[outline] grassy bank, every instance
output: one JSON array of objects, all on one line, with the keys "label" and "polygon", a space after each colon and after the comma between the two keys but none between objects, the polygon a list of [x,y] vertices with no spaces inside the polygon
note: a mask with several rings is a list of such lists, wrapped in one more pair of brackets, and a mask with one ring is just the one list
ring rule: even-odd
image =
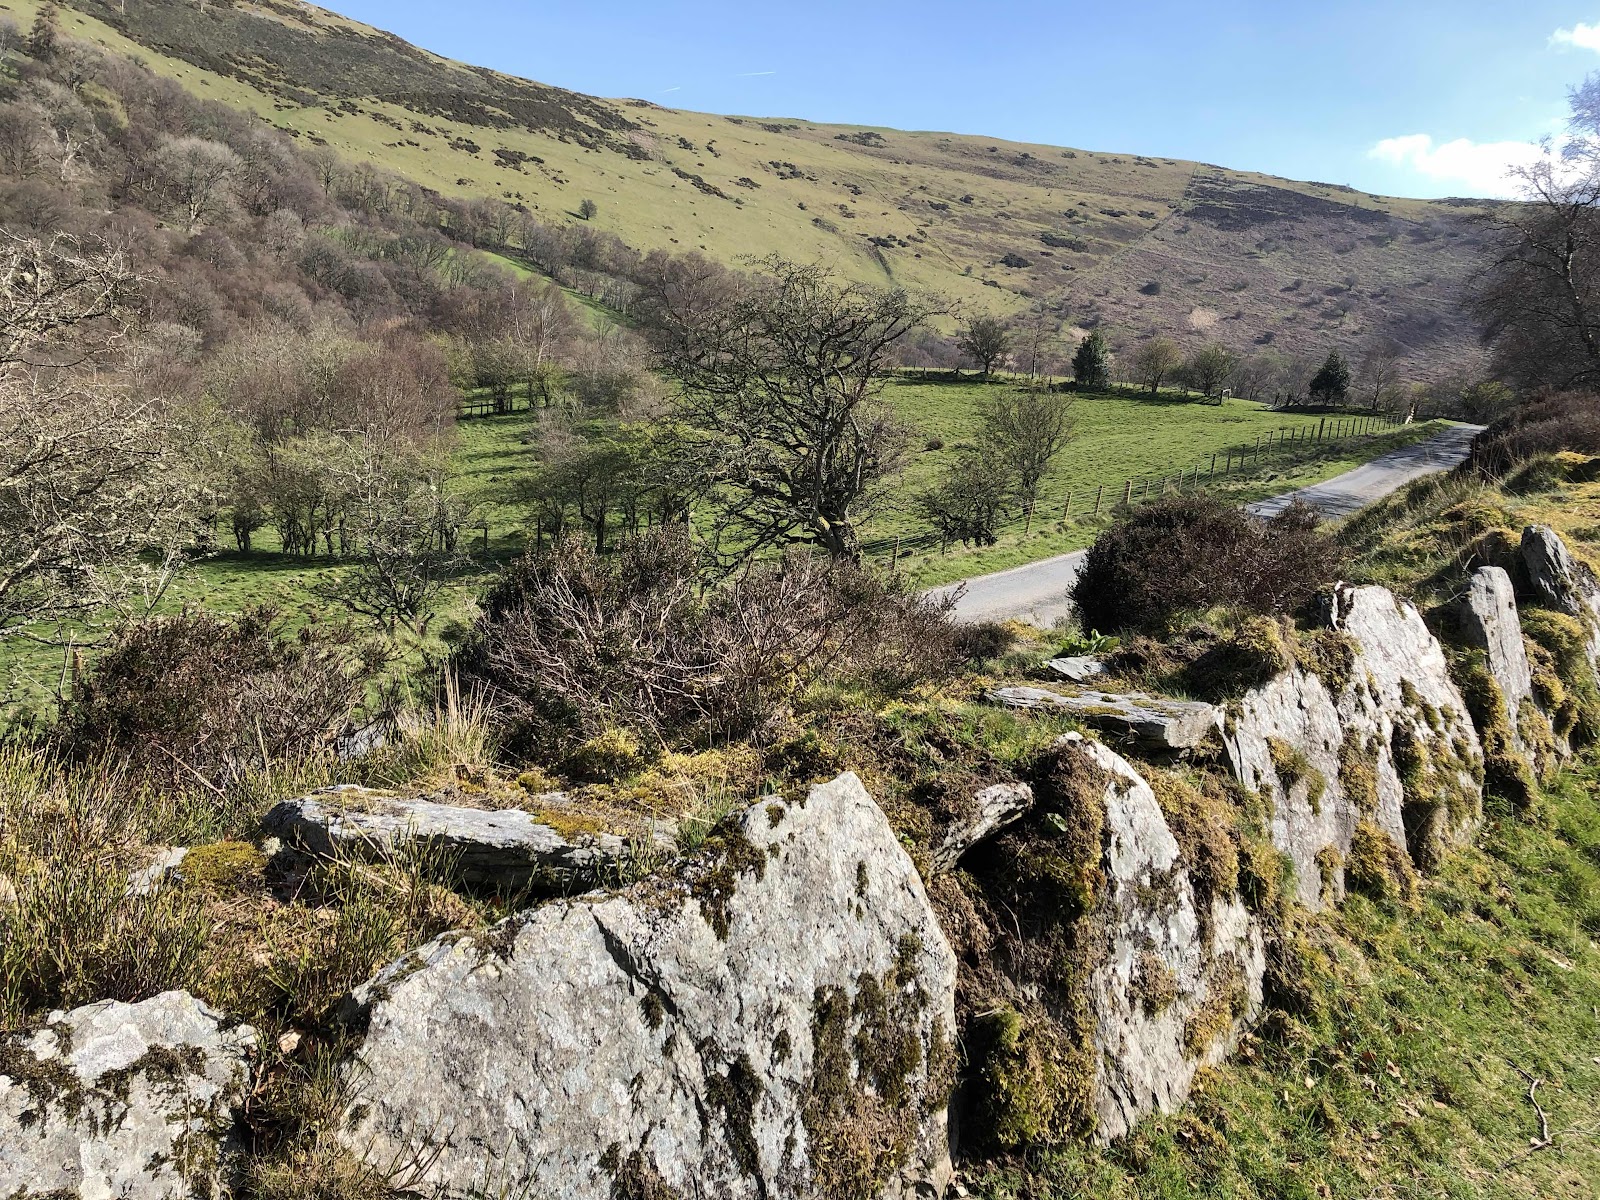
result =
[{"label": "grassy bank", "polygon": [[[1476,847],[1459,855],[1427,883],[1415,907],[1382,907],[1355,896],[1338,912],[1307,919],[1303,942],[1314,949],[1309,1011],[1279,1015],[1245,1042],[1235,1062],[1205,1074],[1188,1110],[1153,1121],[1111,1150],[1077,1149],[968,1180],[986,1198],[1090,1197],[1105,1200],[1442,1198],[1588,1197],[1600,1194],[1600,1016],[1600,954],[1593,939],[1600,928],[1600,768],[1590,761],[1549,790],[1545,825],[1492,821]],[[1548,1142],[1528,1092],[1533,1079],[1548,1122]]]}]

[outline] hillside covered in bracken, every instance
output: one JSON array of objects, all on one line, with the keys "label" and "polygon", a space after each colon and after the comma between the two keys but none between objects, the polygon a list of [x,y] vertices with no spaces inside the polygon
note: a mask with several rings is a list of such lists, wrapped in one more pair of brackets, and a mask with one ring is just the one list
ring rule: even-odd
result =
[{"label": "hillside covered in bracken", "polygon": [[[716,116],[671,110],[645,101],[597,99],[445,60],[377,30],[291,0],[153,0],[127,5],[75,0],[65,21],[75,36],[139,57],[193,92],[257,115],[302,141],[403,175],[450,197],[502,199],[558,224],[591,200],[595,225],[640,249],[698,250],[729,264],[743,254],[827,255],[858,279],[932,288],[972,311],[1009,315],[1040,305],[1069,329],[1101,328],[1125,352],[1152,335],[1318,359],[1338,345],[1355,358],[1367,347],[1393,344],[1419,382],[1472,370],[1476,333],[1459,308],[1483,241],[1475,202],[1402,200],[1138,154],[1015,144],[974,136],[823,125],[795,117]],[[34,0],[17,0],[11,11],[25,24],[38,8]]]}]

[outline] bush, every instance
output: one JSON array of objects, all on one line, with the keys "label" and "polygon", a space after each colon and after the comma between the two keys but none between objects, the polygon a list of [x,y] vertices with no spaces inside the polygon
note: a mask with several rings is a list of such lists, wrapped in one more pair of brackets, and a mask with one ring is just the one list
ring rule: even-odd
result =
[{"label": "bush", "polygon": [[272,610],[259,608],[225,618],[196,612],[138,622],[123,628],[65,703],[54,736],[67,757],[80,761],[104,759],[122,762],[147,779],[189,784],[198,776],[214,787],[238,780],[254,769],[331,752],[362,708],[367,686],[385,663],[377,649],[356,643],[346,627],[313,625],[291,633]]},{"label": "bush", "polygon": [[1600,395],[1581,392],[1552,392],[1539,395],[1496,422],[1474,439],[1470,456],[1461,469],[1486,479],[1497,480],[1512,472],[1517,465],[1533,457],[1567,451],[1600,457]]},{"label": "bush", "polygon": [[962,655],[947,603],[921,596],[906,584],[801,552],[758,566],[723,587],[706,587],[697,553],[682,527],[661,527],[629,542],[615,556],[599,557],[587,543],[565,538],[549,551],[531,552],[509,570],[484,600],[484,613],[454,661],[464,685],[482,690],[513,752],[566,754],[586,741],[631,730],[659,744],[756,734],[780,721],[789,700],[824,675],[894,691],[952,670]]},{"label": "bush", "polygon": [[1336,580],[1343,560],[1333,540],[1322,532],[1315,512],[1296,504],[1269,520],[1255,519],[1222,500],[1205,494],[1165,498],[1133,511],[1107,530],[1091,548],[1072,592],[1081,625],[1087,628],[1161,633],[1169,629],[1177,616],[1220,605],[1266,614],[1293,612]]}]

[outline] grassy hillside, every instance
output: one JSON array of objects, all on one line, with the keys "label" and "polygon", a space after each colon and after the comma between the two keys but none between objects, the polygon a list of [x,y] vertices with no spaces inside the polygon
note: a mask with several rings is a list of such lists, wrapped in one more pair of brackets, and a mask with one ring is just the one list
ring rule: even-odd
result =
[{"label": "grassy hillside", "polygon": [[[323,10],[283,0],[196,5],[190,0],[141,0],[123,12],[101,0],[72,0],[68,32],[142,59],[198,94],[252,111],[300,139],[405,175],[447,194],[504,198],[553,221],[568,220],[586,197],[599,205],[594,224],[643,249],[699,250],[727,262],[754,251],[831,258],[856,277],[937,289],[971,311],[1012,312],[1046,299],[1071,326],[1100,325],[1125,344],[1156,329],[1186,340],[1309,354],[1389,336],[1407,347],[1411,376],[1420,379],[1475,362],[1476,345],[1458,305],[1481,235],[1462,219],[1474,206],[1383,198],[1328,184],[1292,182],[1195,163],[944,134],[681,112],[638,100],[601,100],[450,62]],[[8,10],[24,24],[37,12],[38,0],[12,0]]]}]

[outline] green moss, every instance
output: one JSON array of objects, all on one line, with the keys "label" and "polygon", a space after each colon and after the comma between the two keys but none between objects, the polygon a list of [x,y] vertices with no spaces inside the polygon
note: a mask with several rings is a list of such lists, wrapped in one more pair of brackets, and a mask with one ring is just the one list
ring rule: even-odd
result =
[{"label": "green moss", "polygon": [[1132,982],[1132,997],[1147,1016],[1156,1016],[1170,1007],[1177,998],[1177,980],[1170,968],[1153,952],[1147,950],[1141,952],[1136,962]]},{"label": "green moss", "polygon": [[1589,632],[1575,617],[1529,606],[1521,614],[1524,631],[1537,648],[1530,648],[1536,693],[1546,711],[1551,713],[1555,734],[1577,746],[1586,746],[1600,739],[1600,688],[1588,656]]},{"label": "green moss", "polygon": [[1341,631],[1326,628],[1300,634],[1294,641],[1292,647],[1296,662],[1302,670],[1321,679],[1330,694],[1336,698],[1343,694],[1353,681],[1358,653],[1358,647],[1353,639]]},{"label": "green moss", "polygon": [[[878,1195],[909,1153],[923,1107],[948,1094],[950,1068],[942,1028],[935,1023],[935,1047],[942,1057],[938,1065],[923,1056],[920,1029],[930,1002],[916,975],[922,946],[911,936],[899,945],[895,962],[881,978],[863,973],[852,996],[844,987],[819,988],[814,995],[812,1028],[813,1048],[812,1071],[801,1113],[808,1137],[814,1194],[827,1200],[845,1200]],[[919,1082],[925,1093],[923,1106],[914,1103]]]},{"label": "green moss", "polygon": [[645,995],[641,1001],[641,1010],[644,1018],[651,1031],[659,1030],[663,1025],[665,1018],[665,1003],[660,994],[653,990]]},{"label": "green moss", "polygon": [[1184,1023],[1184,1047],[1191,1058],[1202,1058],[1221,1040],[1229,1035],[1248,1010],[1248,994],[1242,967],[1232,955],[1219,957],[1208,974],[1206,998]]},{"label": "green moss", "polygon": [[179,874],[188,886],[210,892],[221,897],[229,897],[259,890],[263,885],[267,863],[266,855],[248,842],[220,842],[191,848],[180,863]]},{"label": "green moss", "polygon": [[1239,892],[1247,906],[1259,916],[1274,916],[1283,912],[1295,892],[1293,861],[1262,835],[1243,838],[1239,846]]},{"label": "green moss", "polygon": [[618,1143],[612,1143],[599,1160],[600,1168],[611,1175],[610,1200],[681,1200],[682,1193],[668,1185],[654,1164],[646,1159],[641,1151],[635,1150],[624,1156]]},{"label": "green moss", "polygon": [[637,736],[628,730],[613,727],[582,743],[562,764],[565,771],[576,779],[597,782],[613,782],[643,766],[644,752]]},{"label": "green moss", "polygon": [[1483,747],[1483,761],[1486,783],[1490,793],[1507,801],[1514,812],[1525,816],[1537,806],[1539,789],[1529,758],[1518,745],[1503,692],[1489,670],[1482,652],[1474,651],[1464,655],[1458,660],[1456,673]]},{"label": "green moss", "polygon": [[1212,901],[1230,896],[1239,890],[1238,813],[1226,791],[1208,776],[1202,777],[1198,787],[1177,773],[1151,768],[1143,772],[1178,844],[1197,894],[1197,905],[1203,922],[1208,919]]},{"label": "green moss", "polygon": [[1378,746],[1375,737],[1363,738],[1353,729],[1347,729],[1341,746],[1339,783],[1346,799],[1360,816],[1368,818],[1376,817],[1380,800],[1378,785]]},{"label": "green moss", "polygon": [[606,823],[596,817],[569,810],[557,809],[545,809],[532,814],[535,820],[551,828],[569,842],[575,842],[596,836],[606,831]]},{"label": "green moss", "polygon": [[1279,738],[1268,738],[1269,753],[1276,773],[1286,795],[1291,795],[1297,786],[1305,784],[1305,798],[1313,812],[1320,815],[1322,802],[1327,790],[1327,777],[1314,766],[1304,751]]},{"label": "green moss", "polygon": [[711,926],[720,940],[726,940],[729,932],[730,905],[742,876],[751,875],[758,880],[764,876],[767,854],[748,840],[741,830],[725,824],[707,838],[703,855],[688,870],[690,893],[699,903],[702,915]]},{"label": "green moss", "polygon": [[1349,890],[1379,901],[1400,901],[1409,903],[1416,894],[1416,873],[1410,858],[1372,819],[1366,819],[1358,824],[1352,837],[1345,878]]},{"label": "green moss", "polygon": [[1317,852],[1315,859],[1320,873],[1321,896],[1325,898],[1336,897],[1341,894],[1344,880],[1344,857],[1336,847],[1326,846]]},{"label": "green moss", "polygon": [[1072,1046],[1060,1026],[1042,1015],[1028,1017],[1007,1006],[983,1015],[973,1024],[972,1037],[975,1072],[981,1088],[979,1124],[988,1141],[997,1148],[1014,1150],[1060,1142],[1076,1130],[1078,1114],[1088,1109],[1093,1073],[1085,1071],[1080,1048]]},{"label": "green moss", "polygon": [[709,1107],[721,1113],[723,1118],[724,1134],[734,1159],[744,1174],[756,1177],[760,1168],[759,1150],[754,1135],[754,1113],[764,1090],[760,1080],[748,1058],[742,1055],[728,1066],[726,1074],[710,1073],[706,1081],[706,1096]]}]

